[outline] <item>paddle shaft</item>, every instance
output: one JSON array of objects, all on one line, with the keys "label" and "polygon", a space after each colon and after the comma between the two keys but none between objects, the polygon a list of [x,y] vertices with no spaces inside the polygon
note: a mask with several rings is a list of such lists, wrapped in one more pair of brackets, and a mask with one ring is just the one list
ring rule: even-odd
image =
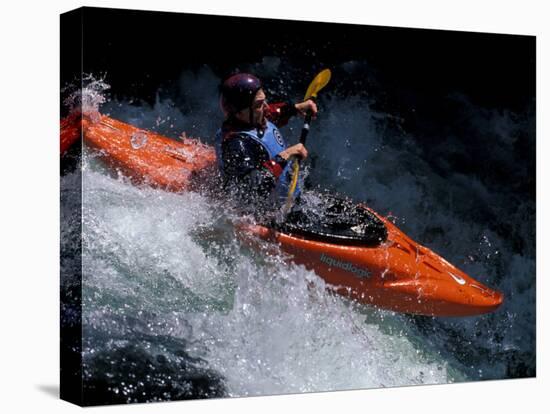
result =
[{"label": "paddle shaft", "polygon": [[[312,118],[312,117],[311,113],[308,113],[305,118],[304,124],[302,128],[300,137],[299,142],[303,145],[305,145],[309,131]],[[300,163],[300,159],[301,158],[296,155],[294,155],[290,157],[289,162],[293,163]],[[296,168],[296,165],[293,167]]]},{"label": "paddle shaft", "polygon": [[306,116],[303,127],[301,132],[300,141],[301,144],[305,145],[306,140],[309,132],[310,126],[311,121],[312,117],[311,113],[308,113]]},{"label": "paddle shaft", "polygon": [[[311,100],[316,103],[317,93],[326,86],[330,79],[331,73],[329,69],[325,69],[318,74],[310,84],[303,101]],[[281,211],[282,211],[285,216],[290,210],[293,200],[293,195],[297,185],[300,165],[300,160],[298,156],[292,156],[289,160],[292,164],[292,178],[286,202]],[[304,146],[309,132],[312,115],[309,110],[306,115],[299,142]]]}]

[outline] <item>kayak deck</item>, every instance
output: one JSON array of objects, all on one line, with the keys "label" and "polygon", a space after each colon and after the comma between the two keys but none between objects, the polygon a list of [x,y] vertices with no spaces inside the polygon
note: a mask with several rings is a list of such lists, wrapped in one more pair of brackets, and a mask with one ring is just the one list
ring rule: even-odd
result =
[{"label": "kayak deck", "polygon": [[189,190],[195,181],[200,181],[199,175],[215,164],[215,152],[212,148],[202,144],[198,140],[188,139],[184,142],[177,141],[151,132],[143,130],[102,115],[94,122],[89,119],[82,119],[82,127],[86,144],[100,153],[106,155],[103,159],[112,167],[120,171],[134,182],[153,186],[176,192]]},{"label": "kayak deck", "polygon": [[376,247],[387,240],[387,230],[382,220],[370,211],[359,206],[347,199],[324,194],[314,196],[317,200],[312,206],[305,202],[299,202],[296,209],[291,210],[283,223],[273,223],[267,227],[272,227],[282,233],[301,235],[308,239],[329,243],[350,246],[363,246]]}]

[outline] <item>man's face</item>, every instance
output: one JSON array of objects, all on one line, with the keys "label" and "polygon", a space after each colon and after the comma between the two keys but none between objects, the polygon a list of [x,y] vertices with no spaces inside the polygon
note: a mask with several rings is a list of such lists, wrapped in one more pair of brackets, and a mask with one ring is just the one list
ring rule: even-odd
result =
[{"label": "man's face", "polygon": [[[264,127],[266,122],[265,118],[264,113],[267,107],[266,95],[261,88],[256,94],[253,101],[251,106],[252,114],[252,125],[259,127]],[[250,122],[250,113],[248,107],[240,112],[240,118],[246,122]]]}]

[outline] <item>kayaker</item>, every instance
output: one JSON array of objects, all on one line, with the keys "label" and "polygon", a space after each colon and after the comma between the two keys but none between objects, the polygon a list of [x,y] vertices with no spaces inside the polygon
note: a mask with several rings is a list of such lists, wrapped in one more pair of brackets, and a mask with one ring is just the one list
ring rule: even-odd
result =
[{"label": "kayaker", "polygon": [[[269,104],[261,82],[256,76],[246,73],[238,73],[227,78],[220,87],[220,105],[224,115],[224,121],[216,136],[216,151],[219,169],[223,178],[225,187],[244,207],[251,206],[257,211],[276,210],[286,198],[291,177],[291,165],[288,161],[294,154],[304,160],[309,154],[303,144],[288,146],[278,128],[286,125],[291,117],[297,115],[305,116],[309,111],[314,118],[317,113],[317,105],[311,100],[299,103],[286,102]],[[298,187],[295,192],[295,196],[299,195],[300,191]]]}]

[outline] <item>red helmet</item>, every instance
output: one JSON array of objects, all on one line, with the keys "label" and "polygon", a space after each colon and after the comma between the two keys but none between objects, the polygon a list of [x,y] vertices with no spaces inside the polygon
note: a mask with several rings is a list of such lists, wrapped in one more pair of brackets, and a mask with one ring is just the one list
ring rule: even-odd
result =
[{"label": "red helmet", "polygon": [[256,94],[262,87],[261,81],[256,76],[245,73],[239,73],[231,76],[224,81],[221,87],[221,96],[220,103],[223,111],[229,114],[234,114],[243,109],[250,107]]}]

